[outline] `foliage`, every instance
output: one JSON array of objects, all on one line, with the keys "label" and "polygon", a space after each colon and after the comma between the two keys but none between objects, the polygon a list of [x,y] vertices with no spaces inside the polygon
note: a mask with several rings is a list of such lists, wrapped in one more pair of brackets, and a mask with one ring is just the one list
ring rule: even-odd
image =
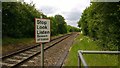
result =
[{"label": "foliage", "polygon": [[82,31],[78,28],[68,25],[67,24],[67,28],[68,32],[79,32]]},{"label": "foliage", "polygon": [[67,25],[65,21],[64,17],[63,17],[60,15],[55,15],[55,19],[58,24],[58,32],[61,34],[67,33]]},{"label": "foliage", "polygon": [[24,3],[17,2],[19,3],[13,2],[3,2],[2,5],[2,28],[3,26],[2,31],[3,38],[8,37],[19,38],[30,37],[34,37],[34,19],[36,18],[40,18],[41,15],[44,19],[50,19],[51,27],[51,34],[52,36],[55,35],[67,33],[67,25],[65,21],[64,17],[63,17],[60,15],[56,15],[53,17],[48,17],[38,10],[35,9],[35,5],[31,3],[30,4]]},{"label": "foliage", "polygon": [[120,35],[120,26],[119,28],[120,24],[120,4],[119,2],[117,3],[93,3],[89,6],[91,7],[86,8],[83,13],[81,18],[80,19],[78,23],[78,26],[82,28],[82,31],[84,35],[88,35],[89,36],[95,40],[97,40],[100,45],[106,49],[106,48],[110,50],[117,50],[120,43],[120,39],[119,41]]},{"label": "foliage", "polygon": [[21,4],[23,3],[18,3],[10,2],[8,3],[3,3],[2,6],[3,4],[2,8],[3,6],[2,11],[3,11],[2,15],[2,19],[3,33],[3,37],[9,36],[12,37],[18,37],[16,38],[21,37],[34,37],[34,19],[35,17],[39,17],[41,15],[40,12],[37,11],[34,7],[34,5],[30,5],[25,3]]}]

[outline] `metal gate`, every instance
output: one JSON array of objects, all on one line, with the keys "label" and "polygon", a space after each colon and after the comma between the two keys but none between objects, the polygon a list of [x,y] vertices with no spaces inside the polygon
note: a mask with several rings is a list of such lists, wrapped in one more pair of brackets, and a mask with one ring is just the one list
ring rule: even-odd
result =
[{"label": "metal gate", "polygon": [[88,68],[88,66],[84,59],[83,54],[120,54],[120,51],[87,51],[79,50],[78,53],[78,68],[81,68],[81,62],[83,64],[84,68]]}]

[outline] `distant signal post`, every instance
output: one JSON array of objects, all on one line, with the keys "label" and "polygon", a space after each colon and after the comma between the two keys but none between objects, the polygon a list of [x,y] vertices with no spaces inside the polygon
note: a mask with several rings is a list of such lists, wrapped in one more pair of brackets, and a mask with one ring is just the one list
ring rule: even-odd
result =
[{"label": "distant signal post", "polygon": [[50,20],[49,19],[45,19],[35,18],[35,41],[36,43],[40,43],[41,47],[41,64],[42,68],[44,67],[44,45],[41,43],[45,42],[49,42],[50,40]]}]

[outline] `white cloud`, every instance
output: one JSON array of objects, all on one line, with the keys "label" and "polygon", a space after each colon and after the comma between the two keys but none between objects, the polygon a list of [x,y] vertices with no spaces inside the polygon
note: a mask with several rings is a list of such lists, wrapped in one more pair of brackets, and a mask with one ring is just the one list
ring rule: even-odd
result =
[{"label": "white cloud", "polygon": [[66,19],[68,20],[75,21],[79,19],[82,13],[81,11],[75,11],[77,10],[73,11],[75,10],[71,11],[68,13],[66,11],[66,14],[64,14]]},{"label": "white cloud", "polygon": [[40,10],[46,14],[49,15],[49,14],[53,14],[59,9],[55,8],[54,8],[50,6],[43,6],[39,7],[39,9]]},{"label": "white cloud", "polygon": [[35,5],[38,10],[40,10],[48,16],[53,16],[57,14],[59,14],[63,16],[66,20],[67,24],[70,25],[77,27],[77,22],[79,19],[81,15],[81,14],[86,7],[90,5],[90,0],[23,0],[28,3],[30,3],[32,1],[33,1],[34,4],[37,4]]}]

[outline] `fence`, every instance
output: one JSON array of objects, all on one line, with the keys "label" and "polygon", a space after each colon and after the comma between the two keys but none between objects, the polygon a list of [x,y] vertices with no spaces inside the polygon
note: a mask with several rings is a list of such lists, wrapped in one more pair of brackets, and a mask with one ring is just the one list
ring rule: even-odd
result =
[{"label": "fence", "polygon": [[88,68],[88,66],[84,59],[83,54],[120,54],[120,51],[85,51],[79,50],[78,53],[78,68],[81,68],[81,62],[83,64],[84,68]]}]

